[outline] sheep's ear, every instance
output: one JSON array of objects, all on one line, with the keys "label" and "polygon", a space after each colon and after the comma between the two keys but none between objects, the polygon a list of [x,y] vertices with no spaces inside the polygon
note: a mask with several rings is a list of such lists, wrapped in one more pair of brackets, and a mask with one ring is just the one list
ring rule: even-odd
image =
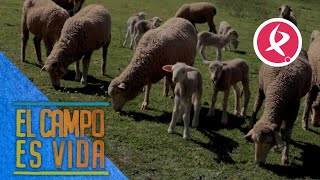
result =
[{"label": "sheep's ear", "polygon": [[118,88],[125,90],[126,88],[126,84],[124,83],[120,83],[122,84],[118,85]]},{"label": "sheep's ear", "polygon": [[187,66],[187,71],[200,71],[198,69],[191,66]]},{"label": "sheep's ear", "polygon": [[161,22],[164,20],[160,19],[158,20]]},{"label": "sheep's ear", "polygon": [[166,65],[162,67],[163,70],[167,72],[172,72],[173,70],[172,69],[173,65]]},{"label": "sheep's ear", "polygon": [[282,137],[280,131],[275,131],[274,138],[277,146],[278,145],[283,145],[284,143],[282,139]]},{"label": "sheep's ear", "polygon": [[292,11],[294,10],[290,7],[289,10]]},{"label": "sheep's ear", "polygon": [[248,134],[244,136],[246,140],[250,140],[249,141],[253,140],[253,129],[252,129],[247,133]]}]

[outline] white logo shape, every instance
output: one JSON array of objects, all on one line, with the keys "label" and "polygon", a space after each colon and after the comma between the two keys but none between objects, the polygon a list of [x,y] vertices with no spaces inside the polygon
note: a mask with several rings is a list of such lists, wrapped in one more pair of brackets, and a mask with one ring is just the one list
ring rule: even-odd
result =
[{"label": "white logo shape", "polygon": [[[283,51],[280,47],[286,43],[287,43],[290,38],[290,36],[286,33],[278,31],[277,31],[280,25],[280,23],[271,33],[269,39],[271,46],[264,51],[269,51],[274,50],[278,53],[283,56],[285,56],[284,52]],[[275,37],[277,32],[281,34],[282,35],[282,39],[276,43],[275,41]]]}]

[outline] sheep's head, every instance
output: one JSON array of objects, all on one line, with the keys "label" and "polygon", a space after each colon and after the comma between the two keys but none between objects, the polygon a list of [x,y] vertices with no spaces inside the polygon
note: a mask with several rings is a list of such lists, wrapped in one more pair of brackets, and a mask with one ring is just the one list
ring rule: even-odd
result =
[{"label": "sheep's head", "polygon": [[162,69],[167,72],[172,72],[172,80],[174,83],[183,82],[187,77],[187,72],[190,71],[199,71],[198,69],[187,65],[185,63],[181,63],[179,62],[174,65],[164,65]]},{"label": "sheep's head", "polygon": [[211,79],[212,81],[216,81],[219,80],[222,73],[224,64],[222,62],[218,61],[215,61],[209,65],[209,69],[211,74]]},{"label": "sheep's head", "polygon": [[81,8],[85,0],[73,0],[74,7],[73,8],[73,12],[74,14],[78,12]]},{"label": "sheep's head", "polygon": [[139,12],[137,15],[140,20],[145,20],[146,16],[147,15],[143,12]]},{"label": "sheep's head", "polygon": [[226,32],[226,36],[229,37],[227,38],[231,40],[232,39],[237,39],[238,38],[238,34],[235,29],[231,28],[232,29],[229,29],[227,33]]},{"label": "sheep's head", "polygon": [[273,146],[283,144],[282,138],[279,130],[277,130],[277,125],[272,123],[268,121],[263,121],[259,120],[254,126],[253,129],[251,129],[245,137],[246,139],[250,139],[254,141],[255,145],[255,160],[256,164],[260,165],[265,163],[267,155],[270,151]]},{"label": "sheep's head", "polygon": [[279,17],[286,18],[284,19],[289,19],[290,15],[291,10],[292,11],[291,7],[285,4],[282,5],[282,6],[278,8],[278,9],[280,13]]},{"label": "sheep's head", "polygon": [[159,17],[156,17],[152,18],[152,19],[154,27],[159,27],[161,25],[162,19]]},{"label": "sheep's head", "polygon": [[67,69],[62,66],[58,61],[48,61],[47,59],[46,63],[41,70],[43,71],[47,71],[49,74],[51,81],[51,82],[53,86],[56,90],[60,88],[60,79],[67,73]]},{"label": "sheep's head", "polygon": [[240,40],[236,39],[231,39],[230,41],[232,46],[233,46],[234,49],[238,49],[237,48],[240,42]]}]

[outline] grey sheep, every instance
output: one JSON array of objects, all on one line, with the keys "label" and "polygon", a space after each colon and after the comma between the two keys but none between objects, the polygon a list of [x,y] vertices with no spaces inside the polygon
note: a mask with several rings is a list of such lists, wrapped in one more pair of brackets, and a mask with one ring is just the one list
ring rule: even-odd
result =
[{"label": "grey sheep", "polygon": [[[256,98],[250,124],[251,128],[253,124],[255,124],[245,137],[254,141],[255,145],[255,162],[259,165],[265,163],[267,155],[273,146],[283,144],[282,138],[285,142],[282,152],[281,164],[285,165],[289,163],[289,146],[294,123],[298,114],[301,99],[309,90],[312,77],[312,70],[310,65],[308,62],[308,57],[306,51],[302,49],[299,56],[295,61],[288,65],[283,67],[273,67],[263,64],[261,67],[259,75],[259,85],[258,94]],[[255,123],[257,114],[265,99],[265,104],[263,113],[259,121]]]},{"label": "grey sheep", "polygon": [[170,73],[165,73],[162,69],[163,65],[174,64],[179,61],[184,62],[188,65],[193,65],[196,54],[196,48],[197,34],[195,29],[189,21],[181,18],[171,18],[158,28],[149,31],[143,36],[138,45],[130,64],[127,67],[121,74],[121,75],[112,80],[108,88],[108,93],[112,98],[113,106],[116,111],[121,110],[127,101],[134,99],[139,93],[143,86],[146,86],[145,91],[145,97],[141,108],[146,109],[149,103],[149,96],[151,84],[155,83],[162,79],[165,75],[169,81],[171,81],[171,77]]},{"label": "grey sheep", "polygon": [[302,120],[302,128],[305,130],[309,129],[308,128],[309,114],[312,107],[312,117],[311,124],[314,126],[319,126],[320,124],[320,113],[319,111],[320,103],[320,53],[319,49],[320,45],[320,35],[319,31],[315,30],[311,35],[313,39],[309,47],[308,54],[309,62],[311,66],[312,70],[312,80],[311,87],[306,97],[305,104],[304,114]]},{"label": "grey sheep", "polygon": [[29,38],[29,32],[35,35],[33,39],[36,51],[37,59],[40,65],[44,64],[43,63],[41,57],[41,45],[40,45],[42,38],[45,44],[46,52],[47,57],[51,53],[53,46],[58,40],[60,36],[62,28],[65,22],[69,17],[68,12],[50,0],[26,0],[23,5],[21,25],[21,58],[22,62],[26,62],[25,57],[27,42]]},{"label": "grey sheep", "polygon": [[163,71],[164,70],[168,72],[172,72],[172,80],[176,85],[174,91],[175,96],[174,99],[174,105],[172,115],[172,119],[168,129],[168,133],[174,133],[177,119],[182,117],[184,122],[184,128],[183,139],[190,139],[189,125],[190,121],[190,116],[191,106],[194,105],[194,114],[192,122],[192,127],[196,128],[199,124],[199,116],[201,108],[202,86],[202,77],[200,71],[196,68],[188,66],[184,63],[179,62],[174,65],[167,65],[163,67]]},{"label": "grey sheep", "polygon": [[137,45],[139,42],[142,36],[148,31],[152,29],[154,29],[160,26],[160,24],[162,21],[159,17],[155,17],[149,20],[142,20],[136,23],[134,27],[134,47],[137,47]]},{"label": "grey sheep", "polygon": [[231,39],[235,39],[239,37],[238,36],[237,32],[233,29],[229,29],[229,30],[225,35],[217,34],[216,34],[209,32],[204,31],[199,33],[198,34],[197,48],[200,53],[201,57],[203,62],[207,61],[206,55],[205,54],[206,46],[212,46],[216,47],[216,59],[217,61],[221,61],[222,57],[222,48],[223,48],[229,43]]},{"label": "grey sheep", "polygon": [[86,1],[84,0],[51,0],[53,1],[60,6],[69,12],[69,15],[72,16],[78,12],[81,8],[83,4]]},{"label": "grey sheep", "polygon": [[90,60],[93,51],[102,47],[102,58],[103,60],[101,68],[102,75],[105,75],[106,64],[108,48],[111,40],[111,18],[107,10],[102,5],[89,5],[84,8],[75,15],[66,21],[61,33],[61,37],[54,47],[52,52],[46,61],[45,66],[41,69],[48,71],[51,79],[52,84],[55,88],[59,88],[60,84],[60,80],[67,71],[68,66],[76,61],[76,81],[80,80],[79,62],[82,57],[83,71],[81,81],[82,85],[86,83]]},{"label": "grey sheep", "polygon": [[[218,34],[225,35],[227,34],[230,29],[232,29],[231,25],[226,21],[221,21],[220,23],[219,30]],[[229,50],[231,50],[231,46],[235,49],[237,49],[238,46],[240,41],[239,42],[238,38],[239,37],[235,38],[230,39],[230,40],[226,47],[225,45],[225,50],[231,51]]]},{"label": "grey sheep", "polygon": [[201,2],[199,3],[183,4],[177,12],[176,11],[175,17],[179,17],[184,18],[188,20],[192,23],[195,28],[195,26],[196,23],[208,23],[210,33],[211,32],[216,33],[216,30],[215,25],[213,19],[216,14],[216,9],[213,5],[213,4],[206,2]]},{"label": "grey sheep", "polygon": [[[231,86],[234,88],[235,96],[235,100],[236,106],[235,104],[234,114],[239,116],[245,117],[251,93],[249,87],[249,67],[247,63],[241,59],[237,58],[232,60],[223,62],[217,61],[211,63],[207,61],[204,63],[209,64],[209,68],[211,75],[211,79],[213,83],[213,94],[212,99],[211,106],[207,115],[208,117],[215,116],[215,105],[217,97],[219,91],[224,91],[224,97],[222,105],[223,107],[223,111],[221,123],[225,125],[228,124],[228,119],[226,110],[228,105],[228,99]],[[244,101],[244,105],[240,114],[240,104],[241,92],[239,87],[236,83],[241,82],[243,87]]]},{"label": "grey sheep", "polygon": [[136,23],[142,20],[145,20],[145,15],[147,15],[143,12],[139,12],[139,13],[132,16],[128,18],[127,23],[127,31],[125,39],[125,41],[124,41],[122,46],[125,47],[128,39],[130,35],[131,43],[130,41],[130,46],[131,50],[133,47],[134,31],[134,27]]},{"label": "grey sheep", "polygon": [[280,12],[279,17],[279,18],[283,18],[288,20],[290,21],[297,26],[297,19],[292,9],[289,5],[283,4],[284,5],[280,5],[282,6],[278,8],[279,12]]}]

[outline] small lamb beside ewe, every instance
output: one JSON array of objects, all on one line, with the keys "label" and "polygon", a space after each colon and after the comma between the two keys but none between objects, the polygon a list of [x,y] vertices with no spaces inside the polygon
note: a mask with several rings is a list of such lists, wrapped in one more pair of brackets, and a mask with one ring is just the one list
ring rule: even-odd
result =
[{"label": "small lamb beside ewe", "polygon": [[152,29],[154,29],[160,26],[160,24],[162,21],[159,17],[155,17],[149,20],[142,20],[136,23],[134,27],[134,47],[137,47],[137,45],[139,42],[142,36],[148,31]]},{"label": "small lamb beside ewe", "polygon": [[125,39],[125,41],[124,41],[122,46],[125,47],[128,39],[130,35],[131,42],[130,43],[130,49],[134,48],[133,47],[134,33],[134,28],[136,23],[142,20],[145,20],[145,15],[147,15],[143,12],[139,12],[139,13],[132,16],[128,18],[127,23],[127,31]]}]

